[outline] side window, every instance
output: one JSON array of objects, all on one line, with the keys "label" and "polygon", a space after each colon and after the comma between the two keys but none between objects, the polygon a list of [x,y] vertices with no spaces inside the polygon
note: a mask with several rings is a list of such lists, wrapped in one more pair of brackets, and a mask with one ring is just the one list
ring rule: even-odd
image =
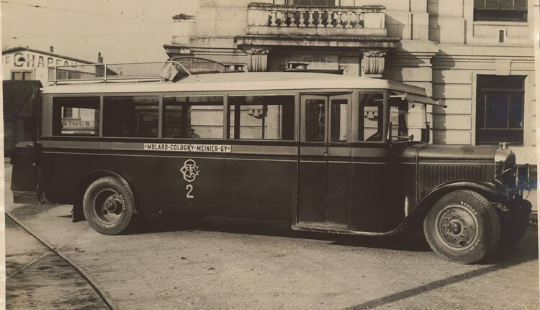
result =
[{"label": "side window", "polygon": [[347,136],[348,124],[348,99],[331,99],[331,106],[331,141],[336,142],[347,142],[348,140]]},{"label": "side window", "polygon": [[359,100],[360,105],[359,108],[359,141],[383,141],[383,93],[360,93]]},{"label": "side window", "polygon": [[274,140],[294,140],[294,96],[290,95],[286,96],[233,96],[229,97],[229,119],[230,129],[229,138],[235,139]]},{"label": "side window", "polygon": [[99,121],[100,97],[58,97],[53,99],[53,135],[82,135],[99,136]]},{"label": "side window", "polygon": [[163,138],[188,138],[223,139],[223,112],[224,108],[223,97],[219,96],[213,96],[209,97],[164,97],[164,119]]},{"label": "side window", "polygon": [[306,107],[306,121],[305,119],[306,127],[306,141],[315,142],[320,142],[324,141],[326,128],[326,114],[325,110],[326,100],[324,99],[308,99],[305,101]]},{"label": "side window", "polygon": [[103,126],[103,136],[108,137],[157,137],[158,133],[159,97],[104,97]]}]

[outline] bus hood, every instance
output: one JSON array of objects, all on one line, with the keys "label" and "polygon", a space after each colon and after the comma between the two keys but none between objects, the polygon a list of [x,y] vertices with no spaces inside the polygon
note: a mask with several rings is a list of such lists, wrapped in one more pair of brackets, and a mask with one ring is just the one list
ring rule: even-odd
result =
[{"label": "bus hood", "polygon": [[419,159],[429,159],[468,160],[493,160],[498,146],[494,145],[471,146],[469,145],[431,145],[421,145],[418,153]]}]

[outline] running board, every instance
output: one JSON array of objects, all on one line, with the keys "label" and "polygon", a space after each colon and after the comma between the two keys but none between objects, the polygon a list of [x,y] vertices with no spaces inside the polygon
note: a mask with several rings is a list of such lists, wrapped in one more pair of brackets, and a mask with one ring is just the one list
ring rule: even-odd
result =
[{"label": "running board", "polygon": [[295,225],[291,225],[293,230],[309,231],[327,232],[331,233],[346,234],[354,234],[350,229],[349,224],[337,223],[315,222],[300,222]]}]

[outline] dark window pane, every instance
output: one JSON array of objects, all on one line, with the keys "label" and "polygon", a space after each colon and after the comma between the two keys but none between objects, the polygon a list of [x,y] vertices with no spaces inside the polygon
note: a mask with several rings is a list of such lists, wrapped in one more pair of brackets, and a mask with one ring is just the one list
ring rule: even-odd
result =
[{"label": "dark window pane", "polygon": [[196,138],[219,139],[223,138],[223,97],[164,97],[164,120],[163,137],[168,138]]},{"label": "dark window pane", "polygon": [[486,128],[485,111],[486,111],[485,104],[485,100],[486,94],[484,93],[479,93],[477,100],[477,113],[476,117],[477,121],[476,124],[477,128]]},{"label": "dark window pane", "polygon": [[359,141],[383,141],[383,94],[379,93],[360,93],[359,102],[360,102],[359,129]]},{"label": "dark window pane", "polygon": [[487,101],[486,109],[487,121],[487,128],[508,128],[508,94],[488,94],[486,99]]},{"label": "dark window pane", "polygon": [[21,72],[13,72],[12,75],[12,80],[23,80],[23,73]]},{"label": "dark window pane", "polygon": [[517,10],[527,10],[527,0],[515,0],[514,5],[514,9]]},{"label": "dark window pane", "polygon": [[293,0],[288,2],[293,5],[310,6],[335,6],[335,0]]},{"label": "dark window pane", "polygon": [[478,144],[495,144],[499,142],[511,142],[515,144],[523,144],[524,91],[523,91],[524,77],[516,76],[487,76],[479,75],[477,81],[477,105],[476,140]]},{"label": "dark window pane", "polygon": [[474,3],[474,8],[477,9],[484,9],[485,7],[485,0],[475,0]]},{"label": "dark window pane", "polygon": [[230,132],[229,137],[233,139],[275,140],[294,140],[294,96],[251,96],[229,97],[229,98],[229,109]]},{"label": "dark window pane", "polygon": [[514,0],[500,0],[500,7],[502,10],[507,9],[513,9],[514,5]]},{"label": "dark window pane", "polygon": [[325,113],[325,100],[321,99],[307,99],[306,102],[306,141],[324,141],[325,131],[326,126]]},{"label": "dark window pane", "polygon": [[498,9],[499,0],[486,0],[486,9]]},{"label": "dark window pane", "polygon": [[510,97],[510,128],[517,129],[523,129],[523,94],[511,94]]},{"label": "dark window pane", "polygon": [[475,10],[475,20],[480,21],[527,21],[527,10]]},{"label": "dark window pane", "polygon": [[347,135],[348,125],[348,100],[344,99],[339,99],[335,100],[331,100],[331,141],[338,142],[344,142],[348,141]]},{"label": "dark window pane", "polygon": [[158,107],[159,101],[158,97],[104,97],[104,112],[103,135],[109,137],[158,137]]},{"label": "dark window pane", "polygon": [[481,76],[478,81],[478,87],[480,91],[488,89],[495,90],[523,90],[523,77],[515,76],[509,77],[511,76]]},{"label": "dark window pane", "polygon": [[100,101],[99,97],[90,97],[86,98],[53,98],[53,135],[93,135],[97,136],[99,133],[99,117]]}]

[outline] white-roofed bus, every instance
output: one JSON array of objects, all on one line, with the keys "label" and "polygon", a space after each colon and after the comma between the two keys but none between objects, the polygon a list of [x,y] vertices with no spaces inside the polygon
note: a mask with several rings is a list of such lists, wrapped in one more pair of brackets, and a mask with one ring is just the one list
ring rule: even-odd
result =
[{"label": "white-roofed bus", "polygon": [[[226,71],[221,64],[197,58],[182,58],[168,62],[153,73],[148,73],[156,64],[137,64],[142,70],[129,70],[119,65],[95,65],[89,68],[57,67],[52,70],[53,84],[43,89],[40,109],[41,129],[36,141],[17,146],[18,152],[12,159],[14,166],[12,186],[16,203],[33,191],[53,202],[74,205],[74,215],[85,218],[94,229],[103,234],[124,234],[151,213],[190,218],[204,215],[290,221],[292,229],[345,234],[376,236],[396,234],[406,227],[423,229],[430,246],[441,258],[458,263],[472,263],[482,259],[500,245],[512,244],[524,236],[532,206],[523,196],[536,184],[536,171],[529,165],[516,165],[514,154],[506,146],[430,145],[429,108],[443,105],[427,97],[423,88],[387,80],[307,72],[275,72],[253,73]],[[65,114],[80,115],[84,130],[74,130],[66,125]]]}]

